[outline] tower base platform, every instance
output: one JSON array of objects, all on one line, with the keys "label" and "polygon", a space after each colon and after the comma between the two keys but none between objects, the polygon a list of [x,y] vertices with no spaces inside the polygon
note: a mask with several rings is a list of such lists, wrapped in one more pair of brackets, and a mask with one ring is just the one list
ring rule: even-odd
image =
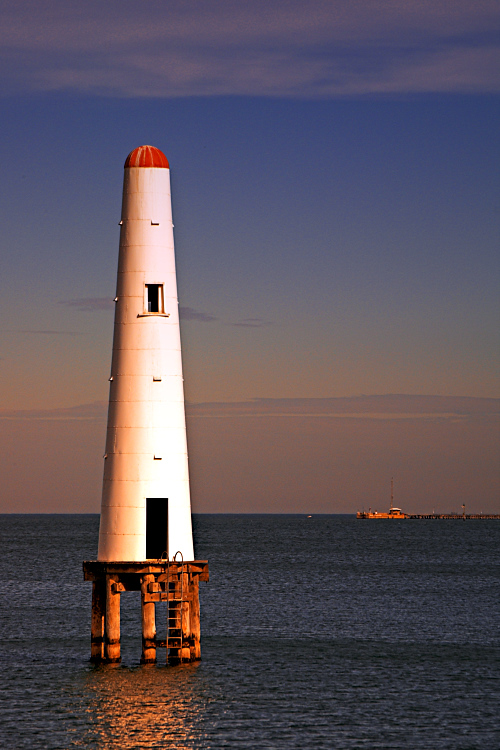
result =
[{"label": "tower base platform", "polygon": [[[209,581],[208,561],[179,562],[163,560],[142,562],[117,562],[83,561],[84,580],[92,582],[91,649],[91,662],[96,663],[116,663],[121,661],[120,638],[120,594],[129,591],[141,591],[142,637],[141,664],[152,664],[157,662],[156,647],[166,648],[166,664],[196,661],[201,659],[199,581]],[[167,602],[166,630],[164,639],[158,639],[156,629],[155,602]]]}]

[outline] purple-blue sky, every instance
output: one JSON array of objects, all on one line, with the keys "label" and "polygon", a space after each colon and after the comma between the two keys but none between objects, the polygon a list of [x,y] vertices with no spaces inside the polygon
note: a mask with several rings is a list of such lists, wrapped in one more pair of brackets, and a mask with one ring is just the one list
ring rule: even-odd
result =
[{"label": "purple-blue sky", "polygon": [[[98,510],[105,410],[108,383],[123,160],[131,149],[146,142],[161,148],[170,160],[187,398],[192,405],[188,418],[194,510],[348,511],[386,501],[392,473],[408,508],[427,510],[430,503],[450,510],[463,501],[479,510],[499,509],[498,426],[493,398],[498,398],[499,99],[498,4],[493,2],[216,2],[112,2],[104,3],[49,2],[3,3],[0,13],[5,42],[0,56],[2,148],[1,206],[2,248],[0,438],[5,510]],[[379,399],[368,416],[355,397],[363,394]],[[349,418],[339,416],[330,399],[349,399]],[[220,403],[245,404],[245,408],[220,415]],[[262,399],[271,399],[275,413],[262,413]],[[400,394],[396,409],[383,395]],[[415,396],[442,397],[424,405]]]}]

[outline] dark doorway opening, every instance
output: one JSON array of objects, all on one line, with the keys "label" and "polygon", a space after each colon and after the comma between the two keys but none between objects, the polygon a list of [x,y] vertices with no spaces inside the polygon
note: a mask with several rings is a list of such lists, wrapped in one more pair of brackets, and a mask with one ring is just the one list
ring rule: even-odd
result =
[{"label": "dark doorway opening", "polygon": [[146,559],[160,559],[165,551],[168,559],[168,498],[146,498]]}]

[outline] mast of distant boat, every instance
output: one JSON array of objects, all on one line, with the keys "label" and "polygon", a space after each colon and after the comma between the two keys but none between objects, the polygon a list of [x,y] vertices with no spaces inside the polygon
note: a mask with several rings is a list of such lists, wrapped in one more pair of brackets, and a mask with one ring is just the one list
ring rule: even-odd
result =
[{"label": "mast of distant boat", "polygon": [[393,477],[391,477],[391,490],[390,509],[391,514],[393,510]]}]

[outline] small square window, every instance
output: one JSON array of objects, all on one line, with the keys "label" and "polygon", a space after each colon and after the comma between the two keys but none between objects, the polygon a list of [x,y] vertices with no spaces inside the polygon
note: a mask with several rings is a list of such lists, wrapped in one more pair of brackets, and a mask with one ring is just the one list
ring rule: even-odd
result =
[{"label": "small square window", "polygon": [[163,313],[163,285],[159,284],[148,284],[146,287],[146,302],[147,306],[146,311],[149,313]]}]

